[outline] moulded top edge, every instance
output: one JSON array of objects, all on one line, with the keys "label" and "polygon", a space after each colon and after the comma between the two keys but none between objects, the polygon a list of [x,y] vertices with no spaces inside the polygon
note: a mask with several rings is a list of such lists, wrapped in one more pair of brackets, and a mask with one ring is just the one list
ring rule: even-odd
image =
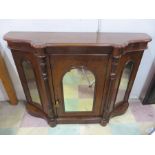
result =
[{"label": "moulded top edge", "polygon": [[115,47],[120,48],[126,47],[128,44],[133,43],[149,42],[152,40],[150,36],[144,33],[107,33],[89,32],[9,32],[4,36],[4,40],[15,43],[29,43],[32,47],[37,48],[42,48],[52,46],[111,46]]}]

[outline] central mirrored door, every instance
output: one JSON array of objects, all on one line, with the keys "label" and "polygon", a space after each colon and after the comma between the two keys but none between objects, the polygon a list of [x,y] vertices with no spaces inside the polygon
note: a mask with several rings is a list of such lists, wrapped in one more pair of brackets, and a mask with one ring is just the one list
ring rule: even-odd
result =
[{"label": "central mirrored door", "polygon": [[63,77],[63,82],[62,84],[63,88],[64,104],[64,108],[65,112],[75,112],[88,111],[92,111],[93,109],[94,98],[95,92],[95,87],[96,83],[94,74],[83,66],[80,66],[73,69],[70,69]]},{"label": "central mirrored door", "polygon": [[108,55],[89,55],[91,56],[85,55],[52,55],[50,59],[52,71],[53,82],[55,98],[55,108],[58,116],[89,116],[87,115],[96,116],[100,116],[102,112],[102,105],[103,101],[102,99],[104,92],[104,86],[106,77],[107,65],[109,57]]}]

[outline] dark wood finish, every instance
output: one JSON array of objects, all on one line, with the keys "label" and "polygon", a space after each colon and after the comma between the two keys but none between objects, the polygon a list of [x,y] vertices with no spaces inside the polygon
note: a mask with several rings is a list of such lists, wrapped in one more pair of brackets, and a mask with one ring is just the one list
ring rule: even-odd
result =
[{"label": "dark wood finish", "polygon": [[10,32],[4,36],[4,39],[10,42],[23,43],[27,43],[31,45],[32,47],[37,48],[41,48],[55,46],[80,46],[107,46],[118,47],[118,48],[127,47],[130,43],[131,47],[135,47],[139,48],[140,46],[144,46],[140,43],[146,43],[152,39],[147,35],[142,33],[135,33],[137,34],[131,33],[93,33],[89,32],[85,33],[75,32]]},{"label": "dark wood finish", "polygon": [[[111,117],[117,116],[123,114],[127,109],[129,104],[128,101],[129,95],[144,51],[147,47],[147,43],[152,40],[147,34],[139,33],[86,33],[58,32],[60,33],[52,32],[10,32],[3,37],[8,43],[9,48],[11,49],[24,90],[27,101],[26,107],[29,113],[34,116],[43,118],[53,127],[59,123],[99,123],[104,126],[106,125]],[[77,67],[80,66],[84,66],[95,74],[96,82],[93,110],[92,112],[72,112],[68,113],[64,111],[62,83],[62,78],[65,73],[73,67]],[[42,107],[32,101],[23,69],[21,64],[23,60],[30,61],[35,74],[37,86],[42,105]],[[116,105],[115,104],[116,99],[122,73],[125,65],[129,61],[133,61],[134,65],[130,77],[128,85],[123,101]],[[56,105],[58,99],[60,103],[59,109]]]},{"label": "dark wood finish", "polygon": [[[73,116],[90,116],[88,115],[95,116],[100,116],[102,113],[100,108],[102,103],[102,98],[103,94],[106,75],[108,62],[109,60],[109,55],[104,54],[100,55],[83,55],[77,54],[79,55],[70,55],[60,54],[58,55],[50,55],[51,62],[53,67],[52,66],[53,83],[55,94],[55,96],[56,100],[60,99],[60,106],[61,107],[57,108],[57,113],[59,117],[68,116],[68,117]],[[70,112],[68,113],[64,112],[64,105],[62,87],[62,78],[64,74],[72,68],[74,67],[78,67],[79,66],[83,66],[94,73],[96,80],[95,93],[95,97],[94,101],[95,103],[93,107],[93,111],[91,112]],[[102,72],[100,71],[103,70]]]}]

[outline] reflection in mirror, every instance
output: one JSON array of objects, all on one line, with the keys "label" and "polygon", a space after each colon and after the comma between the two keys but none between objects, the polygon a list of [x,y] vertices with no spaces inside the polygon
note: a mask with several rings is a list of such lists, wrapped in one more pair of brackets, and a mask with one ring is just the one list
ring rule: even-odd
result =
[{"label": "reflection in mirror", "polygon": [[64,75],[63,80],[63,88],[64,102],[65,112],[73,112],[88,111],[92,111],[93,107],[94,95],[95,79],[94,74],[82,66],[74,69],[72,69]]},{"label": "reflection in mirror", "polygon": [[38,91],[36,82],[34,72],[32,68],[31,63],[28,61],[23,61],[23,63],[22,63],[25,75],[27,82],[27,83],[31,97],[32,101],[33,102],[37,103],[41,105],[40,97]]},{"label": "reflection in mirror", "polygon": [[130,77],[132,70],[133,66],[133,62],[131,61],[127,63],[124,68],[121,79],[118,91],[116,100],[115,105],[116,105],[124,100],[125,95],[128,85],[130,78]]}]

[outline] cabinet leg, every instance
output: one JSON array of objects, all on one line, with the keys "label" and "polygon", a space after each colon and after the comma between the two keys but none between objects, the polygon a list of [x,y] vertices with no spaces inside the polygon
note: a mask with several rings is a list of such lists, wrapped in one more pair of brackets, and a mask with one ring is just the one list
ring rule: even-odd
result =
[{"label": "cabinet leg", "polygon": [[32,104],[27,103],[26,106],[26,108],[29,114],[33,116],[42,118],[46,120],[48,124],[52,127],[55,127],[57,125],[57,121],[55,119],[51,118],[50,118],[40,109],[36,107]]},{"label": "cabinet leg", "polygon": [[106,126],[108,122],[108,120],[104,119],[102,119],[100,123],[101,126]]},{"label": "cabinet leg", "polygon": [[48,123],[50,126],[51,127],[55,127],[57,124],[56,120],[51,120],[51,118],[48,122]]}]

